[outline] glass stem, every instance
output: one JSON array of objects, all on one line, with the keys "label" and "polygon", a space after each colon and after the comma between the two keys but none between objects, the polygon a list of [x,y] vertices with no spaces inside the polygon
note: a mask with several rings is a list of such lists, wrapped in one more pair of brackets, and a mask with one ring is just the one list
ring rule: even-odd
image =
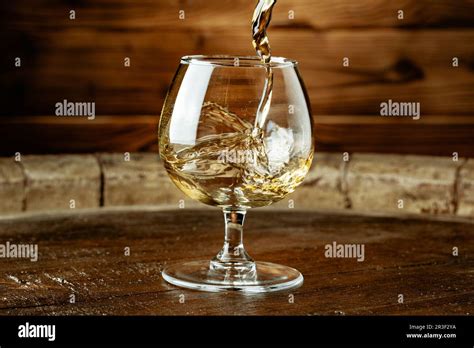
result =
[{"label": "glass stem", "polygon": [[246,253],[243,243],[243,227],[246,211],[245,209],[227,208],[223,210],[225,222],[225,236],[224,245],[222,249],[211,262],[211,269],[226,268],[238,268],[242,271],[254,267],[254,260]]}]

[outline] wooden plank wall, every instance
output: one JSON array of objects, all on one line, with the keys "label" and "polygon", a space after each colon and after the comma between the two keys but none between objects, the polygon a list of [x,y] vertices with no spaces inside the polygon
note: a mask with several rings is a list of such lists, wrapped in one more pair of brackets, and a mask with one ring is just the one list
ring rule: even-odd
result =
[{"label": "wooden plank wall", "polygon": [[[156,150],[156,123],[166,91],[181,56],[188,54],[229,54],[252,55],[249,23],[255,0],[147,0],[143,1],[121,0],[17,0],[2,3],[2,40],[0,96],[1,107],[0,153],[6,155],[16,152],[79,152]],[[416,153],[420,154],[474,156],[474,0],[278,0],[269,34],[274,54],[297,59],[311,99],[316,124],[318,148],[327,151]],[[53,116],[55,103],[64,99],[71,101],[96,101],[97,120],[59,119]],[[421,102],[422,120],[379,117],[380,103],[389,100]],[[15,57],[22,58],[22,67],[14,67]],[[343,57],[350,58],[350,67],[343,67]],[[453,56],[459,58],[459,67],[452,67]],[[130,57],[131,67],[124,67],[124,57]],[[69,19],[70,9],[76,12],[76,20]],[[184,10],[185,19],[179,19],[179,10]],[[398,19],[399,10],[403,11],[403,20]]]}]

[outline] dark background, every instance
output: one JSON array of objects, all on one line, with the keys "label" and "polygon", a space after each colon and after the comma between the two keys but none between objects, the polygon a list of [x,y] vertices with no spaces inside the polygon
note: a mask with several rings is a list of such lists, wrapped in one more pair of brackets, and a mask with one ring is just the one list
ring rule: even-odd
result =
[{"label": "dark background", "polygon": [[[111,151],[156,151],[156,130],[163,99],[181,56],[189,54],[209,54],[252,55],[250,22],[256,0],[144,0],[18,0],[1,2],[0,155],[10,155],[16,153],[57,153]],[[274,55],[297,59],[311,99],[316,125],[317,150],[328,151],[411,153],[417,154],[474,156],[474,0],[278,0],[269,33]],[[415,121],[408,117],[379,117],[380,103],[389,100],[421,103],[421,120]],[[88,121],[84,118],[54,116],[55,104],[65,99],[72,102],[96,102],[96,120]],[[350,67],[342,67],[343,57],[350,58]],[[69,20],[69,10],[76,10],[76,20]],[[452,67],[452,57],[459,57],[459,67]],[[22,67],[15,67],[15,57],[21,57]],[[130,57],[131,67],[124,67],[124,57]],[[398,20],[398,10],[404,10],[404,20]],[[185,20],[179,19],[179,10],[185,10]],[[294,19],[289,19],[289,11],[294,11]]]}]

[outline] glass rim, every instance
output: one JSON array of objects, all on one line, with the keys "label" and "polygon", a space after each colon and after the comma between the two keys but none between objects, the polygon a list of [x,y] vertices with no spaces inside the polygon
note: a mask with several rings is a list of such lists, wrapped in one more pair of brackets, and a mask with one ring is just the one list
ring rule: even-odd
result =
[{"label": "glass rim", "polygon": [[294,67],[298,65],[297,61],[282,57],[271,57],[271,60],[269,64],[263,63],[259,56],[241,56],[219,55],[189,55],[181,57],[181,64],[196,65],[201,65],[221,67],[246,68],[264,68],[269,66],[273,68]]}]

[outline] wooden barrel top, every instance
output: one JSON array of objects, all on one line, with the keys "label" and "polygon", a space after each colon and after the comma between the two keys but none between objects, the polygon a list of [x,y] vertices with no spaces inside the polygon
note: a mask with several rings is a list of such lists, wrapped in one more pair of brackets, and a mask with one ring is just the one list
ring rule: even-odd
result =
[{"label": "wooden barrel top", "polygon": [[[37,263],[26,259],[0,258],[0,315],[283,315],[350,315],[403,314],[462,315],[473,314],[474,282],[474,223],[467,221],[445,221],[415,217],[380,217],[293,210],[251,210],[247,216],[245,239],[247,250],[256,260],[280,263],[297,268],[305,277],[303,287],[289,291],[255,295],[244,295],[237,293],[207,293],[181,289],[168,284],[162,279],[160,271],[166,262],[181,260],[209,259],[217,253],[223,240],[223,220],[219,210],[161,210],[143,208],[85,210],[78,213],[43,214],[0,219],[0,243],[38,243],[39,257]],[[364,243],[366,260],[359,262],[353,258],[325,258],[325,245],[334,243]],[[458,256],[453,255],[453,248],[458,248]],[[125,255],[126,247],[130,248],[130,256]]]}]

